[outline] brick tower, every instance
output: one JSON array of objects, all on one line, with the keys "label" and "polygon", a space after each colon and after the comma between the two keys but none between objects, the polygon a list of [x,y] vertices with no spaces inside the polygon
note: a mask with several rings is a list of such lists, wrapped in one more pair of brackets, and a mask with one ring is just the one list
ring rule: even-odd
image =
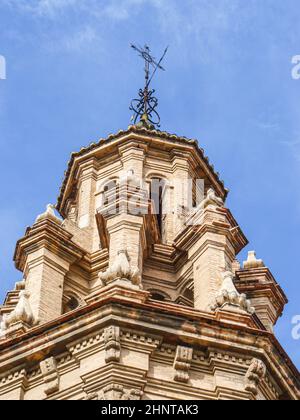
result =
[{"label": "brick tower", "polygon": [[[242,266],[237,260],[237,255],[247,244],[247,239],[225,203],[228,192],[196,141],[163,132],[138,124],[80,150],[71,156],[56,207],[49,205],[17,243],[14,260],[23,277],[8,294],[1,309],[0,362],[0,400],[155,400],[159,399],[208,400],[299,400],[299,373],[274,336],[273,327],[283,311],[287,299],[268,268],[252,252]],[[192,211],[188,203],[191,199],[194,205]]]}]

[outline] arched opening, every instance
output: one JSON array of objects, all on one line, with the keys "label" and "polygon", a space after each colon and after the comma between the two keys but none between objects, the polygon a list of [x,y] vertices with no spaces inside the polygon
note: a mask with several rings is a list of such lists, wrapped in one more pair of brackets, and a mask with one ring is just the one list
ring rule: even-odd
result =
[{"label": "arched opening", "polygon": [[204,198],[205,197],[204,190],[205,189],[204,180],[202,179],[193,178],[192,181],[192,195],[191,200],[193,208],[197,208],[200,205]]},{"label": "arched opening", "polygon": [[194,302],[194,289],[192,288],[187,288],[186,290],[185,288],[185,292],[184,290],[183,296],[187,299],[192,303]]},{"label": "arched opening", "polygon": [[198,203],[197,202],[197,181],[194,177],[192,184],[192,204],[193,208],[196,208]]},{"label": "arched opening", "polygon": [[158,301],[164,302],[167,301],[171,301],[171,300],[170,296],[166,293],[160,290],[148,290],[151,294],[151,299]]},{"label": "arched opening", "polygon": [[175,302],[183,306],[194,307],[194,284],[192,279],[188,279],[182,286],[178,296]]},{"label": "arched opening", "polygon": [[165,296],[157,292],[155,292],[151,294],[151,299],[158,301],[164,301],[166,300]]},{"label": "arched opening", "polygon": [[164,208],[164,196],[166,189],[166,182],[164,179],[157,177],[153,177],[150,182],[150,199],[152,202],[152,208],[154,213],[156,217],[159,230],[162,240],[164,236],[164,215],[165,217]]},{"label": "arched opening", "polygon": [[80,306],[80,302],[79,298],[78,298],[74,296],[67,296],[63,305],[63,314],[70,312],[76,309]]}]

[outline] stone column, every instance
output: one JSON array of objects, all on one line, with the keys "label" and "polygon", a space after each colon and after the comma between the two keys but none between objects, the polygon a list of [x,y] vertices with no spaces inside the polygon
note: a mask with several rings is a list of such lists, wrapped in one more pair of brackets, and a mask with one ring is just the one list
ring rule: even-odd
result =
[{"label": "stone column", "polygon": [[[143,268],[143,255],[146,244],[146,238],[144,224],[144,217],[147,212],[148,202],[146,191],[142,189],[143,185],[144,162],[145,156],[145,145],[132,141],[119,147],[123,169],[116,192],[110,203],[101,207],[98,211],[103,217],[105,224],[104,228],[107,232],[109,240],[109,268],[113,270],[117,259],[120,253],[126,253],[131,267],[138,268],[141,275]],[[110,212],[110,207],[114,207],[115,212]],[[111,271],[110,276],[114,273]]]},{"label": "stone column", "polygon": [[206,311],[216,295],[222,284],[222,273],[229,269],[230,265],[230,260],[228,254],[230,246],[224,236],[207,232],[199,240],[197,244],[199,248],[199,254],[195,259],[193,264],[194,282],[194,289],[195,309]]},{"label": "stone column", "polygon": [[130,215],[121,214],[108,220],[107,224],[107,228],[110,239],[110,246],[109,261],[111,266],[113,264],[119,252],[125,250],[129,256],[131,265],[139,268],[139,269],[142,274],[143,266],[143,252],[146,244],[145,235],[143,227],[144,226],[143,217]]},{"label": "stone column", "polygon": [[123,145],[119,147],[119,151],[123,168],[124,173],[127,173],[129,171],[134,170],[134,175],[142,181],[144,177],[144,166],[145,156],[147,149],[147,145],[132,141]]},{"label": "stone column", "polygon": [[173,195],[173,239],[183,230],[184,226],[184,212],[187,208],[189,203],[188,196],[189,198],[189,192],[190,166],[186,156],[182,154],[182,156],[176,155],[173,160],[173,182],[174,186]]},{"label": "stone column", "polygon": [[184,237],[179,240],[177,245],[181,247],[187,251],[189,260],[193,265],[194,287],[194,304],[196,309],[203,311],[207,311],[214,300],[223,283],[223,274],[227,271],[232,271],[232,265],[235,260],[236,255],[248,242],[237,225],[230,212],[219,205],[207,203],[202,206],[199,210],[199,214],[195,214],[195,224],[192,219],[189,221],[190,225]]},{"label": "stone column", "polygon": [[58,317],[62,314],[62,305],[63,287],[65,276],[69,270],[70,264],[45,248],[42,248],[28,256],[25,270],[26,284],[26,291],[28,291],[30,295],[29,300],[35,319],[42,323],[49,321]]},{"label": "stone column", "polygon": [[49,213],[45,213],[39,217],[33,227],[28,230],[24,238],[18,242],[15,257],[16,268],[24,272],[25,284],[25,289],[28,293],[30,306],[36,322],[44,323],[52,320],[58,317],[62,314],[62,302],[63,288],[65,276],[70,269],[70,265],[83,256],[82,251],[71,240],[72,235],[61,227],[61,221]]},{"label": "stone column", "polygon": [[96,188],[97,174],[95,168],[95,162],[93,158],[82,167],[81,166],[80,181],[79,207],[78,212],[78,225],[80,228],[95,227],[95,196]]},{"label": "stone column", "polygon": [[239,292],[247,295],[251,302],[259,319],[268,331],[273,332],[278,319],[282,315],[285,305],[289,302],[283,291],[272,274],[268,267],[266,267],[263,261],[256,258],[255,252],[251,251],[248,255],[248,259],[244,263],[242,268],[236,272],[236,286]]}]

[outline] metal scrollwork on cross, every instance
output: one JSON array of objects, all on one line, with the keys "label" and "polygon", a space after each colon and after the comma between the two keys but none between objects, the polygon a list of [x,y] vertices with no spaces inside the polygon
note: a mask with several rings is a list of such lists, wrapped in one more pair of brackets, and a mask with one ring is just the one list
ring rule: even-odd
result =
[{"label": "metal scrollwork on cross", "polygon": [[[131,45],[132,48],[139,53],[140,56],[144,59],[145,63],[145,85],[144,89],[139,89],[139,99],[134,99],[131,103],[130,110],[134,112],[132,119],[135,125],[140,118],[138,125],[143,126],[147,128],[155,128],[155,126],[160,127],[160,117],[156,109],[158,105],[158,99],[154,97],[155,89],[149,89],[151,83],[158,69],[165,71],[161,64],[169,48],[166,48],[160,60],[157,63],[155,59],[150,53],[150,48],[146,45],[143,49],[134,45]],[[154,69],[152,73],[150,71],[151,66]]]}]

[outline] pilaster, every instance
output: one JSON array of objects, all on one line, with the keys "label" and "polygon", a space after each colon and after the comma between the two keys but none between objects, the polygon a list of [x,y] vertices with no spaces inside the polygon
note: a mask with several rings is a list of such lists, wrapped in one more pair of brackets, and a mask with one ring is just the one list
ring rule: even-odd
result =
[{"label": "pilaster", "polygon": [[255,252],[251,251],[248,256],[248,260],[244,262],[243,269],[241,269],[236,272],[236,286],[239,292],[246,294],[251,301],[251,305],[255,308],[256,313],[262,323],[268,331],[273,332],[273,329],[279,317],[282,315],[284,308],[288,301],[284,293],[278,284],[270,271],[264,264],[262,260],[256,259]]},{"label": "pilaster", "polygon": [[129,171],[134,170],[134,175],[142,181],[144,177],[144,164],[147,148],[147,144],[134,141],[130,142],[126,142],[126,144],[119,146],[119,152],[121,161],[123,166],[123,170],[125,173]]},{"label": "pilaster", "polygon": [[183,233],[177,238],[175,243],[178,248],[185,250],[188,254],[188,259],[193,263],[194,287],[194,304],[196,309],[203,311],[207,311],[215,298],[222,285],[224,272],[232,270],[232,265],[235,260],[236,255],[247,243],[247,241],[230,212],[224,208],[208,205],[208,207],[199,208],[199,214],[194,215],[194,220],[188,221],[189,225]]},{"label": "pilaster", "polygon": [[63,287],[65,276],[69,270],[71,264],[83,257],[83,251],[74,244],[71,240],[71,235],[62,228],[58,223],[46,218],[34,224],[33,227],[27,230],[25,237],[18,242],[15,255],[15,262],[17,268],[24,272],[25,284],[25,289],[29,296],[29,301],[35,321],[42,323],[55,319],[60,316],[62,312],[62,301]]}]

